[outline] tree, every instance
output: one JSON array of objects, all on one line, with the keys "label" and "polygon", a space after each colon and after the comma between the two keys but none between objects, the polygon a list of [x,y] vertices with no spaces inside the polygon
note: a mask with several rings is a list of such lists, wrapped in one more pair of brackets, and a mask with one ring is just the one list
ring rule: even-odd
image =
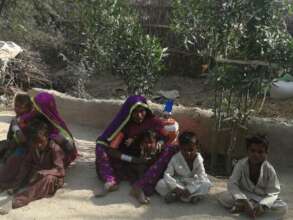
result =
[{"label": "tree", "polygon": [[[279,74],[292,73],[293,46],[293,42],[292,38],[287,31],[284,19],[286,13],[291,10],[292,5],[285,1],[265,0],[175,0],[174,5],[173,22],[174,30],[183,34],[185,38],[184,42],[187,47],[196,45],[198,49],[197,53],[206,59],[209,64],[210,82],[214,89],[214,107],[215,129],[218,132],[225,130],[229,132],[230,136],[230,142],[226,155],[229,162],[226,170],[231,171],[230,162],[237,150],[237,141],[242,133],[247,131],[246,127],[249,117],[254,113],[261,111],[269,87],[273,79]],[[212,60],[215,63],[211,66]]]}]

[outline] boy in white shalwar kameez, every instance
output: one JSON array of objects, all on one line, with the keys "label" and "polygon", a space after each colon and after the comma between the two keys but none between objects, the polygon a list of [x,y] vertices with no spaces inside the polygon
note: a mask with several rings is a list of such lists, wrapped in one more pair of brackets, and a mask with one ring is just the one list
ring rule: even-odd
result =
[{"label": "boy in white shalwar kameez", "polygon": [[160,195],[164,197],[166,202],[169,203],[179,200],[186,202],[190,202],[194,203],[199,201],[203,196],[207,195],[209,190],[212,185],[206,174],[203,162],[203,159],[197,148],[198,142],[195,134],[191,132],[184,132],[179,138],[179,143],[180,151],[172,157],[164,174],[164,177],[158,182],[156,186],[156,190]]},{"label": "boy in white shalwar kameez", "polygon": [[265,211],[270,210],[283,215],[287,210],[287,204],[279,198],[280,188],[280,184],[276,172],[271,164],[267,161],[268,143],[264,136],[257,135],[247,139],[247,146],[248,156],[237,163],[228,182],[228,190],[219,196],[219,202],[225,207],[230,209],[232,213],[244,212],[252,218],[255,218],[263,214]]}]

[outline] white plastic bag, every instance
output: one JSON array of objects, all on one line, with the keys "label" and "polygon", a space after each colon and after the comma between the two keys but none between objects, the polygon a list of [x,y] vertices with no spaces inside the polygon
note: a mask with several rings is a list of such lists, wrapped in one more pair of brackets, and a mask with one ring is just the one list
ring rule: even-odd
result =
[{"label": "white plastic bag", "polygon": [[273,82],[271,87],[270,94],[271,98],[278,99],[283,99],[292,98],[293,96],[293,82],[277,81],[275,82]]}]

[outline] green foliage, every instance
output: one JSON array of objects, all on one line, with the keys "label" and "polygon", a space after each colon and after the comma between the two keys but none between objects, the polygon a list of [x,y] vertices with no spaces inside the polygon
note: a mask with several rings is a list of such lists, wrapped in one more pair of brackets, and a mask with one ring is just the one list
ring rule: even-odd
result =
[{"label": "green foliage", "polygon": [[144,33],[139,21],[137,14],[129,5],[127,1],[99,0],[92,0],[88,1],[80,0],[61,0],[57,1],[51,0],[44,1],[40,0],[12,0],[6,2],[2,15],[3,19],[0,23],[1,30],[10,30],[0,34],[3,40],[10,40],[15,41],[20,44],[34,45],[45,54],[51,54],[45,58],[51,59],[51,63],[57,61],[52,58],[60,53],[77,63],[81,61],[86,64],[87,68],[97,73],[104,72],[111,74],[117,74],[127,83],[130,94],[150,94],[152,88],[164,66],[163,59],[166,55],[166,49],[162,48],[160,43],[157,38],[149,36]]},{"label": "green foliage", "polygon": [[181,33],[184,37],[184,44],[187,48],[192,47],[197,47],[196,53],[214,65],[209,67],[210,73],[210,80],[215,92],[214,106],[215,120],[215,129],[218,131],[224,129],[230,130],[231,137],[230,144],[228,151],[229,156],[235,149],[237,138],[239,134],[239,130],[245,129],[249,116],[253,113],[261,110],[270,84],[274,78],[280,74],[293,71],[293,40],[287,31],[284,20],[286,13],[291,10],[292,5],[286,1],[267,0],[174,0],[173,23],[174,30]]},{"label": "green foliage", "polygon": [[80,25],[84,39],[84,49],[83,53],[88,61],[94,65],[97,72],[110,72],[114,74],[118,74],[127,83],[130,94],[143,94],[148,95],[163,68],[163,59],[166,54],[166,49],[162,48],[159,41],[154,37],[144,34],[135,11],[131,9],[126,2],[118,1],[111,1],[106,0],[102,1],[92,1],[88,2],[80,1],[80,4],[83,9],[80,16]]},{"label": "green foliage", "polygon": [[[247,94],[257,97],[260,93],[264,93],[264,90],[279,70],[283,73],[292,71],[293,41],[286,29],[284,18],[289,9],[290,4],[282,1],[266,0],[207,0],[174,0],[173,24],[174,30],[182,33],[185,37],[184,43],[187,47],[194,46],[198,49],[196,52],[203,57],[216,61],[215,67],[212,71],[211,80],[215,88],[219,88],[230,91],[236,96],[243,92],[244,87]],[[244,113],[251,112],[251,105],[243,109]],[[235,62],[228,62],[231,61],[247,61],[240,65]],[[228,60],[225,65],[218,61],[224,59]],[[215,112],[223,107],[215,105]],[[261,62],[253,62],[256,60]],[[253,82],[261,82],[256,84]]]}]

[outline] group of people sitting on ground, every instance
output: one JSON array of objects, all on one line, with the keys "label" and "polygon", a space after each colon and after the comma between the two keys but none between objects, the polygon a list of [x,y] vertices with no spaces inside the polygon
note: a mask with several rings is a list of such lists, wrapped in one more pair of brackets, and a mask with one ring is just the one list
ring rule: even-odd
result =
[{"label": "group of people sitting on ground", "polygon": [[[130,194],[141,204],[150,204],[150,197],[155,191],[164,198],[165,203],[171,203],[177,201],[189,202],[194,204],[199,202],[208,194],[212,184],[206,173],[202,156],[199,151],[199,140],[195,133],[188,131],[183,131],[179,136],[179,125],[169,114],[169,110],[161,117],[154,114],[149,107],[145,98],[141,96],[130,96],[125,102],[111,123],[98,138],[96,144],[96,170],[99,177],[103,182],[103,187],[95,191],[95,197],[101,197],[118,189],[120,181],[128,180],[131,184]],[[16,116],[12,119],[6,140],[0,142],[0,158],[3,164],[0,168],[0,191],[6,191],[13,196],[11,203],[12,208],[22,207],[32,201],[53,195],[64,184],[65,170],[78,155],[73,137],[57,110],[54,98],[50,93],[41,92],[32,98],[25,94],[17,94],[14,103]],[[279,199],[280,185],[275,170],[267,160],[268,148],[269,144],[264,136],[255,135],[247,139],[247,156],[237,163],[228,182],[227,192],[221,193],[218,199],[220,204],[227,208],[233,213],[245,212],[252,218],[262,215],[265,211],[273,211],[283,215],[287,212],[287,204]],[[1,207],[0,213],[6,214],[10,209]]]},{"label": "group of people sitting on ground", "polygon": [[[13,196],[10,206],[15,209],[26,205],[30,202],[35,200],[54,195],[57,190],[63,186],[65,170],[77,156],[77,151],[73,137],[63,120],[58,113],[54,97],[48,93],[43,92],[38,94],[32,99],[26,94],[16,94],[14,102],[15,116],[11,121],[6,140],[0,141],[0,157],[2,164],[0,168],[0,191],[8,190],[6,191]],[[1,208],[0,213],[5,214],[10,210]]]}]

